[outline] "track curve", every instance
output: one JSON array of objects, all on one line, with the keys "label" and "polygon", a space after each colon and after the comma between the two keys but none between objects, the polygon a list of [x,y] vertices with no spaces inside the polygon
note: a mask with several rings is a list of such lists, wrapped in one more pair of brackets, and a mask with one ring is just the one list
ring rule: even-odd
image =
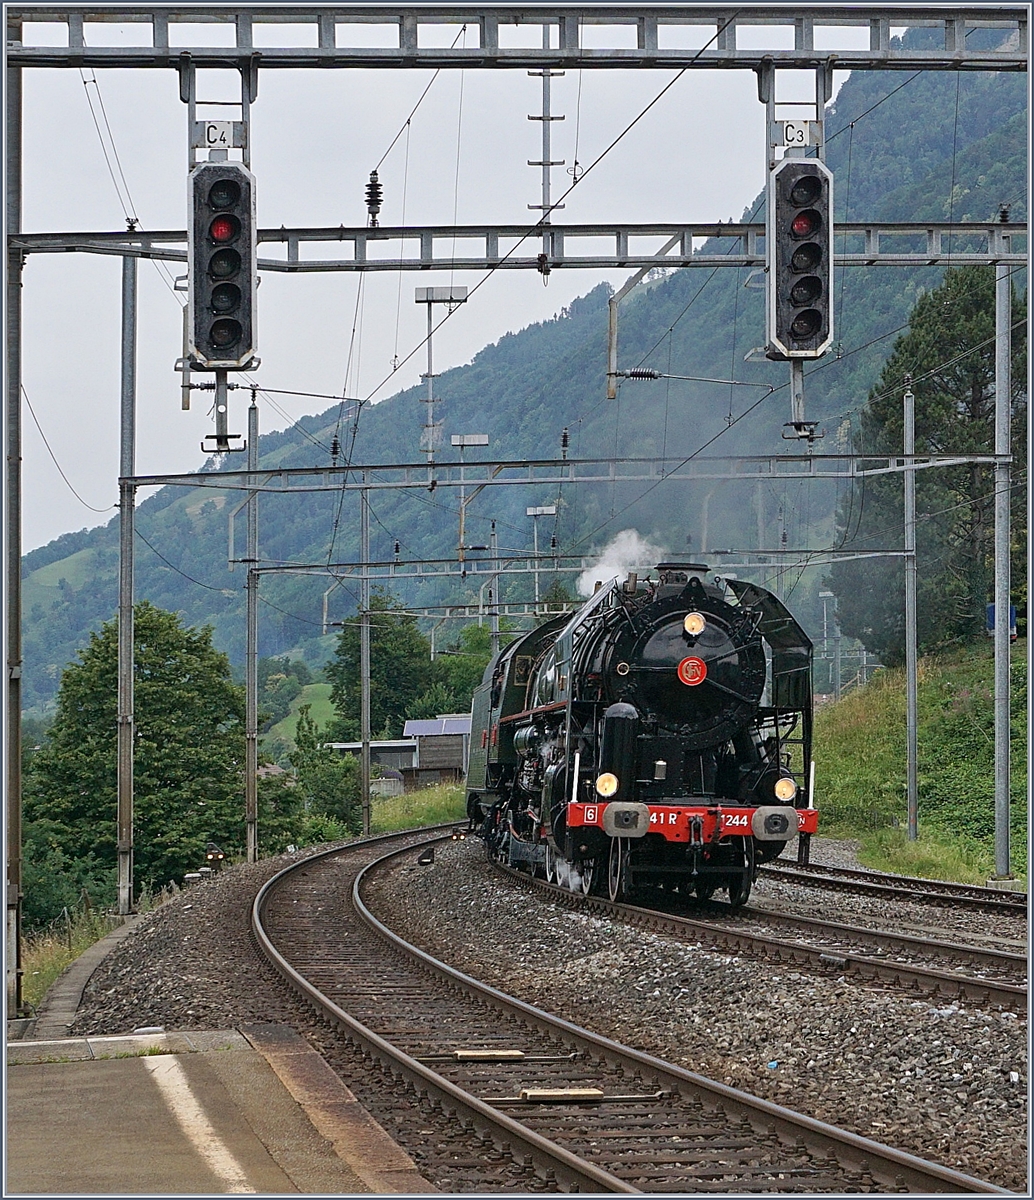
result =
[{"label": "track curve", "polygon": [[365,841],[309,858],[272,877],[256,897],[251,914],[259,947],[288,982],[349,1038],[359,1043],[397,1078],[431,1097],[445,1125],[473,1131],[504,1156],[523,1159],[538,1188],[634,1193],[707,1191],[844,1192],[895,1190],[1008,1194],[1007,1190],[825,1124],[615,1043],[485,986],[402,941],[371,914],[360,896],[364,879],[382,863],[444,837],[440,830]]}]

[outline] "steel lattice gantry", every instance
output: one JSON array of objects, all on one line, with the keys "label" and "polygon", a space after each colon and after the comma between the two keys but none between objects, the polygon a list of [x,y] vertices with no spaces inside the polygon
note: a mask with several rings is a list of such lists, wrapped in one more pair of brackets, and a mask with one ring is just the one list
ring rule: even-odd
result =
[{"label": "steel lattice gantry", "polygon": [[[764,223],[610,223],[600,224],[507,225],[277,228],[258,230],[259,245],[281,248],[279,256],[259,256],[259,270],[291,273],[420,270],[538,269],[542,234],[550,237],[549,269],[613,269],[661,266],[667,268],[764,267]],[[836,225],[836,265],[916,267],[941,265],[1026,264],[1026,223],[965,221],[961,222],[841,222]],[[12,234],[8,246],[25,254],[81,252],[186,262],[186,231]],[[600,253],[600,239],[610,239],[612,250]],[[321,257],[310,256],[307,248],[319,246]],[[717,248],[703,244],[718,238]]]},{"label": "steel lattice gantry", "polygon": [[686,482],[706,480],[819,480],[846,482],[865,477],[964,464],[995,465],[997,455],[917,454],[913,455],[795,454],[760,456],[699,456],[668,460],[652,457],[630,457],[623,459],[566,458],[523,461],[437,462],[430,468],[426,463],[357,465],[139,475],[119,481],[137,488],[169,486],[285,494],[326,491],[364,492],[490,486],[562,486],[566,484],[600,484]]},{"label": "steel lattice gantry", "polygon": [[[330,68],[663,68],[813,68],[825,65],[843,70],[1025,70],[1027,52],[1027,6],[807,6],[537,5],[526,8],[456,4],[418,6],[166,5],[13,5],[8,7],[8,65],[34,67],[177,67],[185,53],[197,67]],[[91,29],[104,24],[139,25],[141,44],[135,46],[91,44]],[[17,33],[22,22],[64,25],[66,45],[25,45]],[[905,49],[891,30],[926,26],[935,32],[931,49]],[[462,25],[477,46],[435,46],[436,27]],[[304,27],[306,46],[276,46],[276,26]],[[550,47],[521,44],[520,27],[550,27]],[[985,50],[971,34],[984,28],[1006,32],[998,50]],[[771,35],[771,48],[749,49],[742,32],[761,28]],[[605,26],[612,45],[586,45],[586,30]],[[863,49],[831,48],[852,41],[866,43]]]}]

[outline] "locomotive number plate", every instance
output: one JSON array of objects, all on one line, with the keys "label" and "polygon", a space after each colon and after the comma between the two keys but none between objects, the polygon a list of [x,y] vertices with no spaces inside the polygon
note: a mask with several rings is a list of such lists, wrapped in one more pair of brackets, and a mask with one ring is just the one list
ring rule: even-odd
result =
[{"label": "locomotive number plate", "polygon": [[749,829],[751,824],[751,814],[746,812],[723,813],[721,818],[722,824],[722,832],[726,832],[743,831]]}]

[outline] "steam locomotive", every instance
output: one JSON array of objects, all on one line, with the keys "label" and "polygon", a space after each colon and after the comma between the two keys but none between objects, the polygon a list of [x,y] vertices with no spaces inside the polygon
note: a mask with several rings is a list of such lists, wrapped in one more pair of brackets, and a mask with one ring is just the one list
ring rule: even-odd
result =
[{"label": "steam locomotive", "polygon": [[806,862],[810,835],[817,830],[818,813],[811,803],[812,644],[779,598],[755,583],[712,576],[704,565],[663,563],[643,581],[634,573],[603,586],[577,611],[550,619],[517,638],[493,659],[473,697],[466,805],[472,828],[483,834],[490,856],[576,891],[623,899],[659,888],[705,900],[725,889],[734,908],[747,902],[759,865],[774,858],[799,834],[798,857]]}]

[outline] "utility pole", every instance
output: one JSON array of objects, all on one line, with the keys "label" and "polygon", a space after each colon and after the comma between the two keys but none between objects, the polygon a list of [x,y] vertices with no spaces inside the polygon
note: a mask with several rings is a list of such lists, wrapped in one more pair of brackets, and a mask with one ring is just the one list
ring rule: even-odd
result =
[{"label": "utility pole", "polygon": [[555,517],[557,510],[556,505],[536,506],[526,508],[526,515],[533,518],[534,585],[534,599],[537,613],[540,600],[540,574],[539,545],[537,529],[538,520],[539,516],[550,516]]},{"label": "utility pole", "polygon": [[[839,700],[841,687],[840,672],[840,656],[839,628],[834,609],[834,635],[836,651],[834,657],[834,667],[831,673],[833,687],[834,701]],[[834,592],[827,590],[819,591],[819,597],[822,601],[823,637],[823,659],[828,665],[829,661],[828,610],[827,606],[828,602],[835,599]]]},{"label": "utility pole", "polygon": [[[542,115],[529,114],[528,119],[542,122],[542,160],[528,160],[528,165],[541,167],[541,204],[528,204],[530,210],[542,212],[541,224],[547,227],[551,222],[551,212],[564,208],[563,204],[553,205],[551,201],[551,167],[565,164],[565,160],[551,160],[551,122],[565,120],[564,115],[554,116],[551,112],[551,78],[565,76],[565,71],[552,71],[548,67],[540,71],[528,71],[529,77],[542,77]],[[542,237],[542,250],[539,261],[539,269],[544,279],[548,279],[552,254],[552,233],[545,228]],[[542,45],[545,50],[550,49],[550,25],[545,23],[542,27]]]},{"label": "utility pole", "polygon": [[[258,565],[258,492],[253,490],[247,500],[247,523],[246,644],[245,682],[246,686],[246,731],[245,796],[247,862],[257,862],[259,857],[258,834],[258,599],[259,577],[256,569]],[[247,462],[249,471],[257,471],[259,458],[258,410],[253,389],[248,414]]]},{"label": "utility pole", "polygon": [[498,654],[500,638],[499,620],[498,583],[499,576],[498,547],[496,527],[496,522],[492,519],[490,537],[490,547],[494,574],[490,590],[491,616],[490,620],[491,634],[491,649],[493,657]]},{"label": "utility pole", "polygon": [[441,399],[434,394],[433,349],[433,335],[434,329],[433,308],[434,304],[446,304],[450,313],[457,305],[466,301],[468,292],[466,287],[424,287],[415,289],[415,302],[427,305],[427,333],[426,337],[427,369],[423,377],[426,381],[426,395],[424,399],[427,409],[421,440],[421,450],[426,454],[429,468],[433,468],[436,450],[440,447],[442,432],[442,422],[435,419],[435,406]]},{"label": "utility pole", "polygon": [[362,565],[360,603],[361,609],[360,646],[361,702],[361,784],[362,826],[364,837],[371,833],[370,763],[371,718],[370,707],[370,596],[369,561],[370,557],[369,498],[368,489],[364,488],[360,493],[361,513],[361,555]]},{"label": "utility pole", "polygon": [[[127,916],[133,911],[134,779],[134,547],[135,487],[123,481],[120,485],[120,550],[118,644],[117,787],[118,909],[120,915]],[[135,475],[135,403],[136,381],[137,259],[127,255],[122,258],[122,348],[120,426],[120,474],[124,481]]]},{"label": "utility pole", "polygon": [[834,627],[834,700],[839,702],[842,692],[842,637],[838,620],[836,620]]},{"label": "utility pole", "polygon": [[[1011,471],[1009,463],[999,458],[995,465],[994,555],[994,690],[995,722],[995,881],[1011,881],[1010,844],[1010,667],[1011,599],[1010,527],[1011,523]],[[1008,266],[998,263],[996,269],[995,382],[995,455],[1006,456],[1011,452],[1011,286]],[[1008,249],[1009,238],[1002,235],[1003,249]],[[1002,218],[1007,220],[1008,212],[1003,209]]]},{"label": "utility pole", "polygon": [[[489,436],[485,434],[452,435],[451,444],[453,448],[458,449],[461,467],[461,480],[459,504],[458,547],[458,557],[460,562],[465,561],[466,543],[466,509],[467,501],[465,484],[462,482],[464,458],[464,450],[468,447],[486,447],[489,443]],[[479,487],[474,494],[481,490]]]},{"label": "utility pole", "polygon": [[905,609],[906,697],[907,840],[914,841],[918,836],[917,709],[917,576],[916,543],[915,448],[915,398],[911,388],[911,376],[906,374],[904,397],[904,447],[905,460],[904,485]]},{"label": "utility pole", "polygon": [[[7,752],[6,991],[8,1019],[22,1015],[21,918],[22,843],[21,822],[21,690],[22,659],[21,622],[21,329],[23,252],[7,248],[6,311],[7,394],[5,451],[7,604],[6,609],[7,677]],[[6,228],[9,236],[21,233],[22,70],[8,64],[6,76],[7,115],[6,132]],[[21,43],[21,18],[7,15],[7,41]]]}]

